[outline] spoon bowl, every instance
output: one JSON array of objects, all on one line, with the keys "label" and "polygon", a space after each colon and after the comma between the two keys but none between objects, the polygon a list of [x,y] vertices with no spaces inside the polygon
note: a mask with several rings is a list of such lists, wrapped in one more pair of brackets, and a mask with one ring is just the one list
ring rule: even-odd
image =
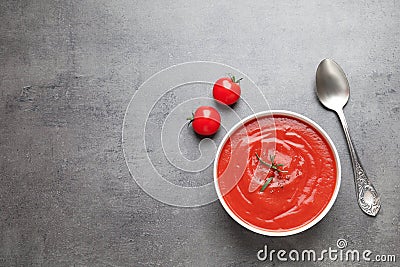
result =
[{"label": "spoon bowl", "polygon": [[317,91],[317,95],[321,103],[327,108],[335,111],[341,109],[345,106],[348,101],[350,94],[350,89],[349,84],[344,72],[338,64],[334,61],[330,59],[324,59],[319,65],[317,69],[316,76]]}]

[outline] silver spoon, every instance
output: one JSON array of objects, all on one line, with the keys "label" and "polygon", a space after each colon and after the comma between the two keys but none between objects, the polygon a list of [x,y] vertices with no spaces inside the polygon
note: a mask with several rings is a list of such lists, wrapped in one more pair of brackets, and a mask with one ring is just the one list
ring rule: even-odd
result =
[{"label": "silver spoon", "polygon": [[354,147],[351,140],[346,120],[343,112],[343,108],[349,100],[350,90],[348,82],[345,74],[339,65],[334,61],[330,59],[325,59],[320,62],[316,72],[316,90],[318,98],[323,105],[337,113],[343,127],[347,141],[351,157],[354,174],[354,179],[356,187],[357,199],[359,205],[362,211],[371,216],[376,216],[381,206],[380,201],[380,197],[366,175],[364,170],[361,165]]}]

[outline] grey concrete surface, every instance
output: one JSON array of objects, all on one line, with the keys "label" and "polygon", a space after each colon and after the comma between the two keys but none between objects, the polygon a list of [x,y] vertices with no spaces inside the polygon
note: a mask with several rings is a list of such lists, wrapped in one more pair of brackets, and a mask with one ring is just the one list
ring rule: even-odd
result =
[{"label": "grey concrete surface", "polygon": [[[395,254],[400,262],[399,214],[400,196],[399,165],[400,7],[397,1],[239,1],[137,1],[131,0],[63,1],[57,0],[21,1],[1,0],[0,6],[0,266],[287,266],[293,262],[259,262],[255,254],[266,245],[271,249],[313,249],[317,251],[335,247],[339,237],[348,240],[348,249],[371,250],[374,254]],[[264,237],[248,231],[232,221],[218,202],[200,208],[188,209],[172,207],[156,201],[141,190],[131,177],[125,163],[121,145],[121,130],[125,110],[133,94],[145,80],[158,71],[175,64],[195,60],[207,60],[225,63],[241,70],[254,80],[268,98],[271,108],[291,110],[306,115],[321,125],[331,136],[338,149],[342,164],[342,184],[336,203],[326,217],[313,228],[294,236],[282,238]],[[314,95],[314,74],[319,61],[330,56],[340,63],[348,75],[351,88],[351,98],[345,110],[352,135],[365,169],[382,197],[382,210],[375,219],[361,213],[356,203],[349,154],[336,115],[322,108]],[[327,265],[332,266],[368,265],[364,262],[354,263],[327,260],[323,262],[307,262],[307,266]],[[156,108],[170,109],[173,102],[167,97]],[[185,174],[171,172],[177,181],[187,182]],[[393,266],[397,264],[387,263],[381,266]],[[302,267],[306,263],[293,263]],[[381,263],[369,263],[377,267]]]}]

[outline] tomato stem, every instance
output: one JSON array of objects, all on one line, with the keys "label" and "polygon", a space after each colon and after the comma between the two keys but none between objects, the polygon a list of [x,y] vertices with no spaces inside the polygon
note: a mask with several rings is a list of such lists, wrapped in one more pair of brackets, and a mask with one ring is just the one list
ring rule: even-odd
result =
[{"label": "tomato stem", "polygon": [[243,78],[235,79],[237,78],[233,75],[229,73],[230,74],[228,74],[230,78],[232,81],[232,82],[237,83],[239,84],[242,79],[243,81]]},{"label": "tomato stem", "polygon": [[192,112],[192,117],[187,117],[187,120],[189,120],[187,127],[189,127],[192,122],[193,122],[194,118],[194,112]]}]

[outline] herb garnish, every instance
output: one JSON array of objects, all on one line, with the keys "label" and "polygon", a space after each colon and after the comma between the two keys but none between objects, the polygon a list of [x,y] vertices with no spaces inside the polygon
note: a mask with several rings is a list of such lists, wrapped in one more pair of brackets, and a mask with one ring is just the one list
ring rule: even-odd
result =
[{"label": "herb garnish", "polygon": [[260,192],[263,192],[272,180],[273,178],[274,177],[269,177],[271,178],[268,178],[260,190]]},{"label": "herb garnish", "polygon": [[265,165],[278,172],[280,172],[285,173],[289,171],[280,170],[279,167],[283,167],[284,166],[283,164],[279,164],[275,163],[275,156],[277,155],[270,155],[270,158],[271,164],[268,163],[261,159],[257,153],[255,153],[255,154],[257,158],[260,162],[261,163]]},{"label": "herb garnish", "polygon": [[[261,159],[259,155],[256,152],[255,154],[257,158],[260,162],[261,163],[278,172],[282,173],[286,173],[289,171],[285,171],[278,168],[281,167],[285,166],[282,164],[277,164],[275,161],[275,159],[276,155],[270,155],[270,159],[271,163],[268,163]],[[273,177],[269,177],[265,182],[261,189],[260,188],[260,192],[263,192],[270,183],[272,181]]]}]

